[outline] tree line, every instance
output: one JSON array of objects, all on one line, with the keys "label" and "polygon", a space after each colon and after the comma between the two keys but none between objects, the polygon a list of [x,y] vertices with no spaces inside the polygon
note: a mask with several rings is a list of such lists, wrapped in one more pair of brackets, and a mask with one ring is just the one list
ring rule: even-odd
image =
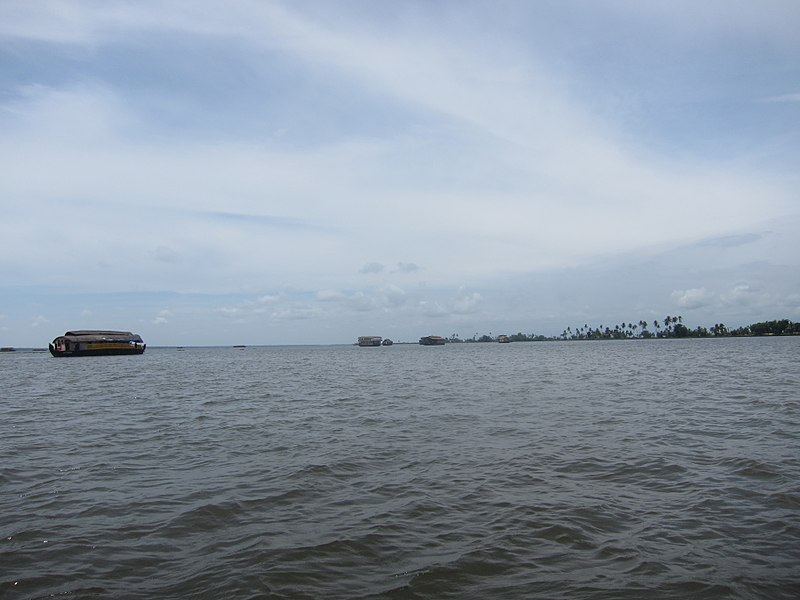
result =
[{"label": "tree line", "polygon": [[[506,336],[511,342],[528,341],[587,340],[639,339],[733,337],[800,335],[800,323],[785,319],[760,322],[745,326],[730,328],[723,323],[715,323],[712,327],[698,326],[692,329],[683,324],[683,317],[667,315],[663,320],[628,322],[606,326],[602,324],[596,327],[591,327],[587,324],[575,327],[569,326],[558,336],[546,336],[533,333],[525,334],[521,332]],[[499,336],[494,336],[490,333],[480,335],[476,333],[470,338],[462,339],[458,334],[454,333],[446,340],[451,343],[472,343],[497,342]]]}]

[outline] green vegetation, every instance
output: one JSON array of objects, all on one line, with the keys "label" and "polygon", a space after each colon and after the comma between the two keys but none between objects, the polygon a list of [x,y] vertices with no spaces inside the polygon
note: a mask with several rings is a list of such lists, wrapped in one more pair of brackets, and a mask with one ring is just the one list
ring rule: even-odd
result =
[{"label": "green vegetation", "polygon": [[[567,327],[560,336],[548,336],[519,333],[508,336],[512,342],[531,341],[582,340],[676,338],[739,337],[800,335],[800,324],[787,319],[767,321],[731,329],[719,322],[708,328],[701,326],[691,329],[683,324],[682,316],[666,316],[663,321],[655,320],[651,323],[644,320],[636,322],[624,322],[618,325],[591,327],[586,324],[578,327]],[[472,338],[462,339],[455,332],[446,340],[451,343],[473,343],[496,342],[498,338],[491,333],[480,335],[476,332]]]}]

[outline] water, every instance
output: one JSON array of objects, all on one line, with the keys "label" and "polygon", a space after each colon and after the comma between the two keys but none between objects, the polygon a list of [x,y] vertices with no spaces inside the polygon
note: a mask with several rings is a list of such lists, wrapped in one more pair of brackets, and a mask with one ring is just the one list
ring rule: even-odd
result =
[{"label": "water", "polygon": [[800,338],[747,339],[487,344],[361,348],[348,346],[187,349],[149,349],[144,356],[54,359],[39,352],[0,355],[0,596],[4,598],[450,598],[800,598]]}]

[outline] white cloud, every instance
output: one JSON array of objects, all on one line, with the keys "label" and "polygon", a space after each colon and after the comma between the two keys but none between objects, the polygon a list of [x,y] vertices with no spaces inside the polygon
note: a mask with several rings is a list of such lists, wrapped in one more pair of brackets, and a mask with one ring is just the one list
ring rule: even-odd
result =
[{"label": "white cloud", "polygon": [[319,301],[324,302],[339,302],[345,300],[346,296],[342,292],[334,290],[321,290],[316,293],[316,297]]},{"label": "white cloud", "polygon": [[392,284],[387,284],[378,291],[380,298],[380,304],[386,308],[396,308],[405,304],[408,300],[408,294],[403,289],[396,285]]},{"label": "white cloud", "polygon": [[686,290],[676,290],[672,292],[671,296],[676,305],[682,308],[693,309],[703,307],[711,304],[714,300],[714,294],[709,292],[704,288],[693,288]]},{"label": "white cloud", "polygon": [[776,103],[793,103],[800,102],[800,92],[795,93],[791,93],[773,96],[765,98],[764,99],[765,102]]},{"label": "white cloud", "polygon": [[318,317],[322,314],[319,308],[305,304],[299,303],[283,308],[272,313],[272,318],[277,321],[284,321],[305,320],[314,319]]},{"label": "white cloud", "polygon": [[742,283],[735,286],[730,290],[721,295],[721,300],[726,304],[736,306],[753,306],[758,304],[764,297],[764,292],[754,288],[749,284]]},{"label": "white cloud", "polygon": [[[601,251],[612,253],[724,232],[785,204],[784,195],[775,186],[703,165],[699,168],[635,153],[554,84],[541,67],[502,66],[465,48],[432,53],[433,59],[422,61],[422,53],[442,48],[419,47],[401,39],[379,40],[363,32],[351,39],[279,11],[298,37],[286,44],[310,61],[330,62],[369,85],[379,85],[402,100],[449,117],[451,132],[474,136],[483,146],[463,147],[448,155],[453,140],[442,138],[443,148],[430,145],[428,138],[411,136],[342,142],[297,151],[238,143],[211,146],[159,139],[158,145],[125,139],[141,120],[132,105],[100,85],[62,90],[39,88],[30,93],[20,134],[0,154],[12,175],[4,182],[8,195],[62,195],[90,200],[79,214],[70,206],[78,252],[91,252],[79,227],[122,244],[119,261],[129,261],[142,242],[154,244],[159,261],[168,264],[178,258],[173,246],[181,245],[183,256],[199,257],[188,271],[197,275],[195,286],[221,280],[202,274],[211,257],[236,265],[230,279],[251,277],[265,267],[271,272],[344,275],[340,266],[350,263],[367,247],[382,245],[394,251],[412,234],[420,255],[432,256],[430,276],[452,283],[497,272],[498,266],[510,272],[574,264]],[[299,219],[317,219],[339,232],[245,232],[238,224],[195,221],[185,228],[186,213],[163,211],[218,210],[223,208],[244,213],[276,213]],[[108,224],[118,210],[137,205],[136,238],[120,241]],[[676,214],[693,214],[678,228],[641,226],[658,222],[666,205]],[[47,239],[56,239],[66,217],[43,222]],[[50,140],[73,141],[80,131],[81,148],[68,150]],[[321,236],[331,242],[312,257],[307,250]],[[376,274],[386,270],[382,263],[370,262],[359,273]],[[49,260],[53,252],[32,249],[32,259]],[[379,55],[407,77],[399,77],[374,58]],[[446,239],[451,247],[466,238],[453,255],[440,251]],[[416,263],[402,262],[396,271],[414,274]],[[171,281],[174,273],[154,271],[146,276]],[[441,185],[459,173],[468,185]],[[43,163],[50,176],[45,180],[34,176]],[[514,188],[497,192],[497,184],[514,180]],[[485,189],[472,190],[476,170]],[[569,229],[570,235],[542,223],[558,223]],[[22,227],[17,241],[34,238]],[[458,65],[456,59],[470,62],[469,73]],[[266,261],[289,254],[291,262]],[[413,175],[397,182],[397,170]],[[465,173],[461,161],[478,167]],[[429,164],[437,164],[436,175],[429,175]],[[322,37],[303,45],[312,33]]]},{"label": "white cloud", "polygon": [[156,325],[160,325],[167,324],[169,320],[173,315],[172,310],[164,309],[159,311],[155,318],[151,322]]},{"label": "white cloud", "polygon": [[481,294],[474,292],[461,292],[460,294],[453,303],[452,312],[456,314],[467,314],[475,312],[479,306],[482,300]]},{"label": "white cloud", "polygon": [[418,305],[418,308],[421,314],[428,317],[442,318],[443,317],[449,316],[450,312],[444,304],[438,301],[421,300]]}]

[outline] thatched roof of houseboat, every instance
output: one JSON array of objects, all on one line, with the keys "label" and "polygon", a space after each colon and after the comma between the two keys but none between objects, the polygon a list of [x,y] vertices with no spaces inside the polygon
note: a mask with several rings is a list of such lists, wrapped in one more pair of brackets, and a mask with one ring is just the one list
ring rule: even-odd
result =
[{"label": "thatched roof of houseboat", "polygon": [[142,338],[137,334],[123,331],[99,330],[75,330],[73,331],[67,331],[62,337],[69,339],[71,341],[128,341],[143,342]]}]

